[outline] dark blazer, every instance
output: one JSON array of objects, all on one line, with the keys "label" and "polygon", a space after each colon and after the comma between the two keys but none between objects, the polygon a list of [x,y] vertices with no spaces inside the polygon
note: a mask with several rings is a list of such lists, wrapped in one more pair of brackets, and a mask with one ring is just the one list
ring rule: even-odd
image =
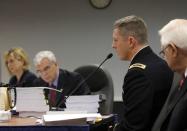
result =
[{"label": "dark blazer", "polygon": [[[54,105],[58,106],[58,105],[61,101],[61,100],[65,99],[62,97],[70,95],[70,93],[74,88],[78,86],[79,83],[83,81],[83,77],[79,74],[74,72],[70,72],[65,70],[60,69],[59,72],[58,84],[56,89],[61,90],[59,89],[63,89],[62,93],[57,93],[56,102],[56,104]],[[84,83],[79,87],[77,91],[72,94],[73,95],[85,95],[90,94],[90,91],[88,85],[87,86],[86,82],[82,82]],[[49,84],[45,82],[45,81],[40,78],[39,78],[34,82],[35,84],[35,86],[40,86],[49,87]],[[46,100],[47,99],[48,99],[49,94],[49,90],[44,90]],[[63,105],[59,107],[63,107],[66,105]]]},{"label": "dark blazer", "polygon": [[[167,101],[162,110],[163,110],[159,116],[152,130],[153,131],[183,131],[187,129],[187,93],[187,79],[185,79],[183,86],[179,88],[179,86],[174,88],[171,93],[168,97]],[[157,123],[159,123],[159,127],[158,125]]]},{"label": "dark blazer", "polygon": [[118,125],[118,130],[125,131],[150,131],[153,123],[154,122],[164,103],[169,92],[172,83],[173,77],[173,73],[169,68],[166,62],[159,57],[155,54],[152,51],[149,46],[141,50],[134,58],[131,63],[128,71],[124,79],[123,90],[123,94],[124,114],[122,122]]},{"label": "dark blazer", "polygon": [[23,87],[33,87],[34,86],[33,83],[34,80],[37,79],[36,75],[29,71],[30,70],[25,70],[21,77],[21,78],[18,82],[16,76],[12,76],[9,81],[10,86]]},{"label": "dark blazer", "polygon": [[165,103],[163,107],[162,108],[161,113],[160,111],[159,115],[156,120],[153,126],[151,131],[160,131],[160,129],[163,123],[167,116],[167,114],[169,103],[167,103],[171,100],[169,100],[171,96],[176,90],[179,86],[179,82],[181,78],[182,77],[178,74],[176,73],[175,72],[174,77],[171,89],[170,90],[169,94]]}]

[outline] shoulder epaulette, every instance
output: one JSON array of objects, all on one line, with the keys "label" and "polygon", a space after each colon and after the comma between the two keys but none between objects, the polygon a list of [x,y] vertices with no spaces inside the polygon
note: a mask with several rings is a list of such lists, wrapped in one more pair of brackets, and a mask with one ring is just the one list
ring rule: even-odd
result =
[{"label": "shoulder epaulette", "polygon": [[138,68],[145,69],[146,67],[146,65],[140,63],[136,63],[132,65],[128,68],[131,69],[137,67]]}]

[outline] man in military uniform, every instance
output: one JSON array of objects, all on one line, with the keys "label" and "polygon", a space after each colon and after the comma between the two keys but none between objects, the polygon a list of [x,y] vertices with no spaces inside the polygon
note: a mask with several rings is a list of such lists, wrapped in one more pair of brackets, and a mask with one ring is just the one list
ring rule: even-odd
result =
[{"label": "man in military uniform", "polygon": [[143,19],[133,15],[132,16],[128,16],[120,19],[116,21],[114,25],[113,36],[113,42],[112,46],[116,51],[117,54],[121,60],[126,60],[131,62],[127,73],[124,79],[123,90],[123,95],[124,113],[123,120],[116,126],[116,130],[131,131],[149,131],[151,128],[156,118],[162,107],[169,92],[172,83],[173,75],[172,71],[168,67],[166,62],[156,55],[151,49],[148,44],[147,35],[147,28],[145,23]]}]

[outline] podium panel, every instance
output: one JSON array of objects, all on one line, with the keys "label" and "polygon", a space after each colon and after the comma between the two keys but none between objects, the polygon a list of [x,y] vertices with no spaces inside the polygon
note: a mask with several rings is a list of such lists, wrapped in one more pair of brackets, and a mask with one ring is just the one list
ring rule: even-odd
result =
[{"label": "podium panel", "polygon": [[87,125],[76,125],[60,126],[48,126],[36,125],[36,118],[13,118],[8,122],[4,122],[0,123],[0,131],[89,131],[90,129],[89,130],[89,125],[85,124]]},{"label": "podium panel", "polygon": [[89,126],[87,125],[83,126],[0,126],[0,131],[89,131]]}]

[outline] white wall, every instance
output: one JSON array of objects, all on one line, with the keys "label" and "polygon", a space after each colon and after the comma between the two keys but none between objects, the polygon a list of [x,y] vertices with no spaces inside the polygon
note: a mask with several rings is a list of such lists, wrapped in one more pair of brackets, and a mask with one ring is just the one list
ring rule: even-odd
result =
[{"label": "white wall", "polygon": [[[106,57],[108,53],[112,52],[116,55],[103,66],[108,69],[111,74],[114,81],[115,95],[115,100],[121,100],[122,86],[124,76],[128,68],[129,63],[120,61],[111,47],[112,41],[112,25],[115,20],[124,16],[134,14],[144,18],[149,28],[149,35],[150,45],[157,54],[160,50],[159,43],[159,38],[157,34],[158,30],[171,19],[178,18],[186,18],[186,0],[174,1],[168,0],[164,1],[138,0],[114,0],[109,7],[103,10],[99,10],[92,8],[89,4],[88,0],[0,0],[0,52],[2,57],[4,52],[12,47],[16,47],[19,46],[24,48],[28,52],[31,62],[31,70],[35,72],[32,62],[34,55],[41,50],[51,50],[55,53],[61,67],[71,71],[80,65],[91,64],[98,64]],[[1,59],[1,73],[1,81],[8,82],[9,77],[5,68],[4,65],[3,59]]]}]

